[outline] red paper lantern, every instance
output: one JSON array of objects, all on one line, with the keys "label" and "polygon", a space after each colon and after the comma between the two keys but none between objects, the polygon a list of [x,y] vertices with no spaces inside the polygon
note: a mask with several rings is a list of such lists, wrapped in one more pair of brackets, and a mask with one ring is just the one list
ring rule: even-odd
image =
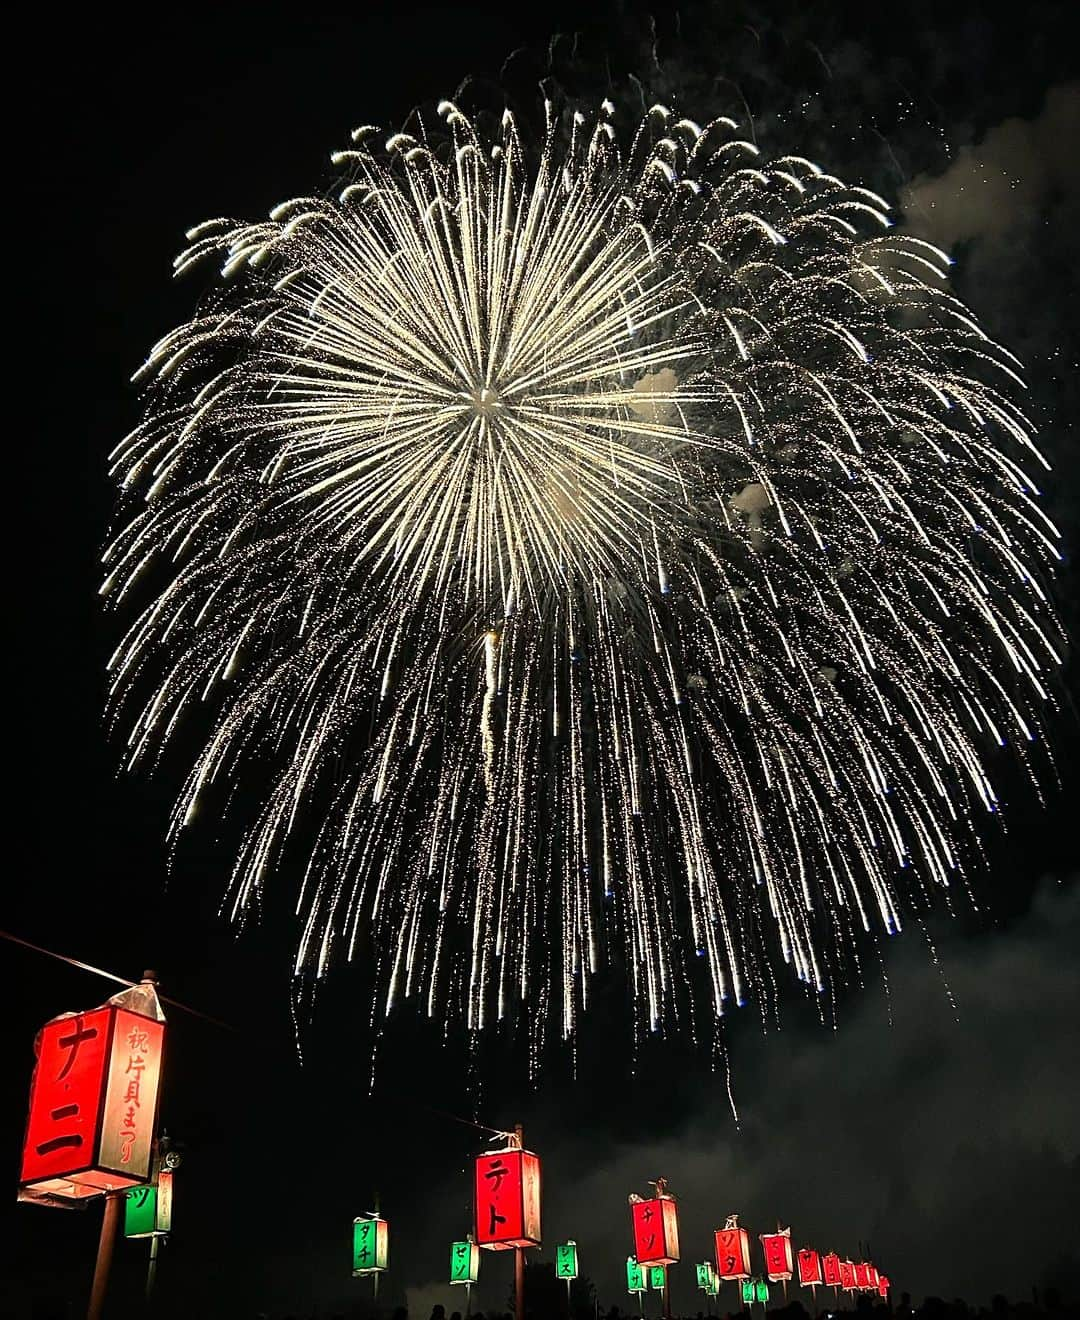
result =
[{"label": "red paper lantern", "polygon": [[35,1043],[36,1057],[20,1174],[20,1188],[27,1193],[79,1199],[145,1183],[150,1174],[164,1035],[164,1019],[152,983],[145,982],[117,995],[99,1009],[55,1018],[41,1029]]},{"label": "red paper lantern", "polygon": [[868,1264],[864,1262],[860,1262],[855,1265],[855,1287],[858,1289],[866,1289],[870,1287],[869,1270]]},{"label": "red paper lantern", "polygon": [[666,1195],[650,1199],[631,1202],[631,1208],[636,1258],[641,1265],[666,1265],[678,1262],[680,1258],[676,1202],[672,1196]]},{"label": "red paper lantern", "polygon": [[799,1285],[813,1287],[823,1283],[823,1278],[821,1260],[819,1253],[811,1248],[801,1248],[798,1253]]},{"label": "red paper lantern", "polygon": [[765,1260],[765,1271],[769,1282],[785,1282],[791,1279],[793,1271],[792,1251],[790,1235],[790,1227],[772,1234],[765,1234],[760,1236]]},{"label": "red paper lantern", "polygon": [[477,1158],[475,1167],[476,1241],[482,1247],[494,1250],[539,1246],[541,1241],[540,1220],[540,1161],[534,1153],[517,1148],[485,1153]]},{"label": "red paper lantern", "polygon": [[873,1264],[868,1264],[868,1287],[872,1290],[876,1290],[879,1282],[879,1273],[877,1269]]},{"label": "red paper lantern", "polygon": [[850,1260],[840,1261],[840,1267],[841,1287],[845,1290],[850,1291],[854,1290],[856,1283],[856,1273],[854,1264]]},{"label": "red paper lantern", "polygon": [[880,1275],[878,1281],[878,1292],[881,1298],[887,1298],[890,1287],[890,1282],[887,1276]]},{"label": "red paper lantern", "polygon": [[837,1253],[828,1253],[823,1258],[822,1263],[824,1283],[828,1286],[838,1288],[841,1284],[841,1263]]},{"label": "red paper lantern", "polygon": [[715,1232],[715,1248],[718,1274],[721,1279],[740,1280],[751,1277],[749,1233],[745,1229],[732,1225]]}]

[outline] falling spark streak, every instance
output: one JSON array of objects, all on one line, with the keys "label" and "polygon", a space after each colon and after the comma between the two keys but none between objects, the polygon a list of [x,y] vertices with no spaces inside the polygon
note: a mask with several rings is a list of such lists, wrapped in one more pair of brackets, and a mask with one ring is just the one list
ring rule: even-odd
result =
[{"label": "falling spark streak", "polygon": [[149,392],[145,418],[112,455],[126,519],[105,556],[105,598],[150,595],[110,660],[112,710],[129,721],[129,764],[154,761],[182,722],[213,716],[172,818],[173,836],[195,817],[200,796],[233,791],[249,761],[273,773],[235,859],[230,911],[242,921],[315,818],[298,904],[297,973],[318,975],[370,935],[387,1009],[403,997],[476,1030],[523,1009],[535,1036],[574,1033],[596,968],[610,956],[626,966],[639,1030],[664,1029],[702,1005],[717,1019],[730,1002],[773,1001],[777,955],[811,993],[832,987],[864,932],[898,933],[902,916],[959,879],[963,837],[983,811],[996,811],[992,749],[1038,738],[1059,632],[1043,586],[1059,554],[1024,461],[1039,456],[1029,422],[1002,388],[1022,383],[1014,359],[947,290],[948,254],[891,229],[885,201],[798,156],[748,168],[760,154],[727,118],[702,126],[655,105],[624,147],[606,102],[595,124],[549,110],[543,141],[527,144],[509,111],[494,132],[444,101],[437,122],[387,139],[366,125],[334,160],[344,174],[331,199],[291,198],[256,225],[213,219],[191,230],[175,272],[214,259],[222,275],[200,315],[160,340],[136,375]]}]

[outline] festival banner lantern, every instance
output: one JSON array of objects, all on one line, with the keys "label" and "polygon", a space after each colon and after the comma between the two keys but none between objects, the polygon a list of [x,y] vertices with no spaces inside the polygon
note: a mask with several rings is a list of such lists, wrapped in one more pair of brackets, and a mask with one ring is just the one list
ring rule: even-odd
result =
[{"label": "festival banner lantern", "polygon": [[667,1279],[666,1272],[666,1265],[662,1264],[654,1264],[648,1266],[649,1287],[655,1291],[663,1291],[665,1287]]},{"label": "festival banner lantern", "polygon": [[145,979],[139,984],[116,995],[99,1008],[83,1013],[68,1013],[49,1022],[39,1031],[19,1183],[21,1196],[31,1200],[36,1196],[80,1199],[144,1184],[150,1177],[164,1038],[164,1018],[152,980]]},{"label": "festival banner lantern", "polygon": [[732,1215],[727,1218],[724,1228],[715,1232],[715,1250],[717,1265],[717,1272],[721,1280],[742,1280],[750,1277],[750,1245],[748,1231],[738,1226],[738,1215]]},{"label": "festival banner lantern", "polygon": [[855,1288],[861,1290],[865,1290],[870,1287],[869,1268],[868,1264],[864,1262],[855,1263]]},{"label": "festival banner lantern", "polygon": [[755,1287],[755,1283],[751,1278],[741,1280],[741,1297],[743,1304],[748,1306],[753,1304],[756,1296]]},{"label": "festival banner lantern", "polygon": [[760,1236],[765,1260],[765,1271],[768,1282],[786,1282],[792,1278],[793,1268],[790,1228],[778,1229],[774,1234],[764,1234]]},{"label": "festival banner lantern", "polygon": [[878,1281],[878,1293],[881,1298],[887,1299],[890,1287],[890,1282],[887,1276],[880,1274]]},{"label": "festival banner lantern", "polygon": [[478,1245],[470,1240],[453,1243],[451,1247],[449,1284],[471,1286],[477,1282],[478,1277],[480,1253]]},{"label": "festival banner lantern", "polygon": [[708,1284],[704,1290],[708,1296],[713,1297],[718,1296],[719,1288],[719,1280],[714,1268],[709,1262],[709,1280]]},{"label": "festival banner lantern", "polygon": [[678,1262],[680,1258],[677,1213],[675,1198],[664,1191],[665,1181],[661,1179],[656,1183],[658,1194],[655,1198],[643,1199],[635,1196],[630,1199],[636,1258],[643,1265],[666,1265]]},{"label": "festival banner lantern", "polygon": [[868,1268],[868,1285],[870,1290],[876,1291],[878,1286],[880,1275],[875,1265],[869,1263]]},{"label": "festival banner lantern", "polygon": [[171,1230],[172,1190],[173,1174],[167,1170],[162,1170],[156,1183],[133,1188],[126,1193],[125,1202],[124,1234],[126,1238],[137,1238],[167,1236]]},{"label": "festival banner lantern", "polygon": [[504,1150],[486,1152],[477,1158],[475,1168],[476,1240],[484,1249],[499,1250],[539,1246],[541,1239],[540,1218],[541,1196],[539,1159],[534,1153],[512,1146]]},{"label": "festival banner lantern", "polygon": [[827,1253],[822,1259],[822,1267],[824,1283],[834,1289],[841,1287],[842,1277],[841,1263],[837,1253]]},{"label": "festival banner lantern", "polygon": [[813,1290],[818,1285],[823,1283],[823,1277],[821,1259],[817,1251],[810,1248],[801,1248],[798,1253],[797,1259],[799,1280],[800,1285],[809,1287]]},{"label": "festival banner lantern", "polygon": [[701,1290],[708,1293],[713,1277],[713,1272],[711,1263],[705,1262],[696,1264],[696,1286]]},{"label": "festival banner lantern", "polygon": [[646,1290],[646,1283],[644,1269],[633,1256],[628,1256],[626,1265],[627,1277],[627,1292],[640,1294]]},{"label": "festival banner lantern", "polygon": [[384,1272],[388,1267],[388,1222],[377,1215],[358,1216],[354,1221],[353,1244],[353,1276],[357,1277]]},{"label": "festival banner lantern", "polygon": [[850,1260],[840,1261],[840,1286],[846,1291],[853,1291],[855,1288],[855,1266]]},{"label": "festival banner lantern", "polygon": [[764,1280],[755,1280],[755,1300],[759,1303],[763,1305],[767,1304],[769,1297],[768,1283]]},{"label": "festival banner lantern", "polygon": [[567,1243],[556,1245],[555,1269],[556,1277],[569,1281],[578,1277],[578,1263],[577,1246],[575,1241],[569,1239]]}]

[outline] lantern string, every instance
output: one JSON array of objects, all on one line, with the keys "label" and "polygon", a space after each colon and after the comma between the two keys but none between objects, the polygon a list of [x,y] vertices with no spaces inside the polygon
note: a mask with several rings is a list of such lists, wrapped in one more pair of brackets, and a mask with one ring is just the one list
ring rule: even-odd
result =
[{"label": "lantern string", "polygon": [[[65,963],[78,969],[128,987],[133,987],[138,983],[85,962],[45,948],[4,930],[0,929],[0,937],[20,946]],[[480,1123],[416,1101],[406,1096],[396,1097],[395,1104],[402,1102],[415,1108],[499,1138],[512,1139],[514,1134],[508,1131]],[[160,999],[171,1006],[193,1015],[231,1032],[236,1032],[237,1028],[232,1025],[164,995],[159,995]]]},{"label": "lantern string", "polygon": [[[4,930],[0,929],[0,937],[30,950],[55,959],[78,969],[130,988],[140,983],[40,946]],[[237,1029],[230,1024],[163,994],[158,997],[170,1006],[181,1010],[234,1033]]]}]

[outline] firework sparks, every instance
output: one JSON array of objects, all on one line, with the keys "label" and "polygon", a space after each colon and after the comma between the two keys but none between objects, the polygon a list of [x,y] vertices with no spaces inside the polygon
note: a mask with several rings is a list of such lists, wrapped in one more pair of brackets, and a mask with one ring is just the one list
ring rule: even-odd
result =
[{"label": "firework sparks", "polygon": [[823,991],[861,931],[898,932],[904,908],[958,882],[965,834],[995,805],[990,749],[1037,737],[1057,630],[1044,583],[1058,535],[1038,506],[1032,426],[1015,403],[1019,366],[948,290],[945,253],[892,231],[885,201],[797,156],[766,163],[730,119],[701,126],[657,106],[622,144],[608,102],[595,119],[548,117],[543,142],[527,146],[510,114],[490,133],[444,101],[437,130],[380,140],[366,127],[333,159],[345,174],[337,197],[292,199],[255,225],[216,219],[192,231],[176,271],[215,259],[222,276],[202,313],[158,343],[140,372],[149,392],[145,419],[113,455],[130,514],[106,555],[109,600],[149,595],[110,662],[113,703],[130,721],[129,764],[155,759],[181,723],[214,715],[172,818],[178,833],[204,796],[226,796],[254,765],[268,784],[236,858],[229,903],[238,920],[253,908],[295,831],[311,852],[299,900],[297,971],[318,974],[371,930],[387,1009],[403,996],[479,1029],[526,1004],[538,1032],[548,1013],[567,1036],[587,1002],[591,972],[613,952],[626,965],[642,1030],[679,1018],[693,998],[686,963],[697,953],[710,1018],[753,993],[768,999],[777,957],[810,989]]}]

